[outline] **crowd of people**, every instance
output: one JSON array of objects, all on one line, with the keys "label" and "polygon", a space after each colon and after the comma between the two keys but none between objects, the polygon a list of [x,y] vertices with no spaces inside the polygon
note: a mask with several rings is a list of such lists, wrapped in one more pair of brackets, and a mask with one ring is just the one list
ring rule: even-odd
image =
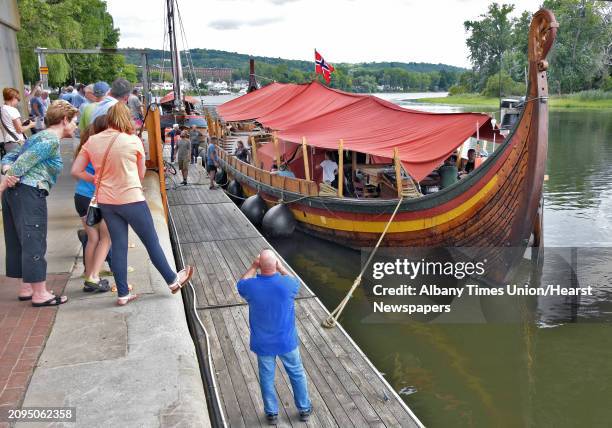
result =
[{"label": "crowd of people", "polygon": [[[112,288],[100,275],[105,260],[108,260],[117,288],[117,304],[123,306],[134,300],[138,296],[131,293],[127,281],[128,224],[143,242],[153,264],[162,275],[172,293],[177,293],[193,274],[193,268],[189,266],[177,273],[172,269],[161,248],[143,192],[142,183],[146,171],[144,145],[135,133],[138,123],[142,124],[142,106],[133,99],[139,95],[125,79],[117,79],[110,86],[105,82],[64,88],[56,101],[47,106],[42,96],[47,92],[34,87],[29,104],[33,119],[24,120],[17,107],[22,99],[19,90],[12,88],[3,88],[4,105],[0,107],[2,127],[2,179],[0,183],[6,251],[6,276],[20,280],[19,300],[31,300],[33,306],[56,306],[67,302],[67,296],[56,296],[46,287],[47,197],[63,168],[63,162],[60,150],[60,139],[73,137],[78,126],[80,130],[80,141],[70,173],[77,179],[74,198],[77,215],[81,218],[86,235],[84,255],[85,270],[83,292],[106,292]],[[86,220],[89,211],[98,206],[103,218],[96,224],[89,224]],[[28,130],[32,130],[32,136],[25,138]]]}]

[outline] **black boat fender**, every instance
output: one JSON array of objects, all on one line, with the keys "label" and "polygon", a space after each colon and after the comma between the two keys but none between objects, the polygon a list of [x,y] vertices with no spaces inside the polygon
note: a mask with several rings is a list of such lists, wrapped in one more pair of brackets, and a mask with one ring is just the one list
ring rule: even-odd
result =
[{"label": "black boat fender", "polygon": [[284,204],[280,204],[273,207],[264,215],[262,223],[263,231],[265,235],[274,238],[278,238],[287,237],[291,235],[295,229],[296,221],[290,209]]},{"label": "black boat fender", "polygon": [[266,211],[267,207],[262,197],[258,194],[251,196],[245,200],[241,207],[241,210],[253,225],[260,226]]},{"label": "black boat fender", "polygon": [[243,200],[243,195],[242,188],[239,182],[235,180],[231,180],[227,186],[226,191],[232,201],[238,205],[240,205],[244,199]]},{"label": "black boat fender", "polygon": [[215,182],[222,187],[224,187],[228,185],[227,180],[228,182],[227,174],[224,169],[219,169],[216,174],[215,177]]}]

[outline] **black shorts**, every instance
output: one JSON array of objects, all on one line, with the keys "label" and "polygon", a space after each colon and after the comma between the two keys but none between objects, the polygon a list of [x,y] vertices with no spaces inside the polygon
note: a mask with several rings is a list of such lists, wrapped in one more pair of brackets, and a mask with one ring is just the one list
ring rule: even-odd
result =
[{"label": "black shorts", "polygon": [[77,194],[74,195],[75,208],[80,218],[81,217],[85,217],[87,214],[88,209],[91,199],[91,198]]},{"label": "black shorts", "polygon": [[45,257],[47,246],[47,208],[46,201],[47,191],[18,183],[15,187],[6,189],[2,196],[4,234],[6,249],[6,276],[13,278],[20,278],[26,283],[40,282],[45,280],[47,265]]},{"label": "black shorts", "polygon": [[213,171],[215,172],[217,171],[217,167],[213,164],[207,164],[206,169],[207,172],[209,173]]}]

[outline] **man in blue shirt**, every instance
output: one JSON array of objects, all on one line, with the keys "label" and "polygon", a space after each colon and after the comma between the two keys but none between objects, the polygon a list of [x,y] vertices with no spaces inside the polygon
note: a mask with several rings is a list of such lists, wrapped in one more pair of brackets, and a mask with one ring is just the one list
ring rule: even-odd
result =
[{"label": "man in blue shirt", "polygon": [[63,88],[62,92],[59,97],[59,98],[64,100],[70,103],[72,103],[73,97],[73,92],[74,88],[71,86],[67,86],[69,87]]},{"label": "man in blue shirt", "polygon": [[84,92],[86,85],[82,84],[77,85],[77,92],[73,93],[71,103],[75,108],[79,109],[82,104],[87,102],[87,99],[85,97],[85,92]]},{"label": "man in blue shirt", "polygon": [[[276,356],[281,359],[292,385],[295,404],[299,411],[300,420],[307,422],[312,411],[312,405],[309,397],[306,378],[299,351],[298,337],[295,322],[295,307],[294,302],[299,290],[299,282],[280,262],[272,250],[264,248],[237,284],[239,294],[247,301],[249,306],[250,342],[250,350],[257,354],[260,385],[266,416],[271,425],[278,423],[278,404],[274,386]],[[259,268],[261,273],[257,274]]]}]

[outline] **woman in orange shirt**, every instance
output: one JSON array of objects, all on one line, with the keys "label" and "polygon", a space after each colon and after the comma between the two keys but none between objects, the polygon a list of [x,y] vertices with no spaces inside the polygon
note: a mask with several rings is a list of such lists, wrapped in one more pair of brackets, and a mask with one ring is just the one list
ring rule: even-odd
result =
[{"label": "woman in orange shirt", "polygon": [[[189,266],[177,273],[171,268],[159,243],[150,211],[146,203],[141,182],[146,172],[144,147],[140,139],[134,135],[134,129],[129,110],[123,103],[116,103],[107,113],[108,129],[91,137],[83,146],[72,167],[72,175],[88,181],[94,181],[94,176],[86,172],[86,166],[90,161],[94,168],[98,185],[97,201],[110,232],[112,245],[112,268],[118,292],[118,305],[125,305],[137,297],[129,292],[127,280],[128,224],[133,229],[145,246],[153,264],[164,278],[173,294],[177,292],[190,278],[194,269]],[[105,165],[102,170],[103,159],[110,145]]]}]

